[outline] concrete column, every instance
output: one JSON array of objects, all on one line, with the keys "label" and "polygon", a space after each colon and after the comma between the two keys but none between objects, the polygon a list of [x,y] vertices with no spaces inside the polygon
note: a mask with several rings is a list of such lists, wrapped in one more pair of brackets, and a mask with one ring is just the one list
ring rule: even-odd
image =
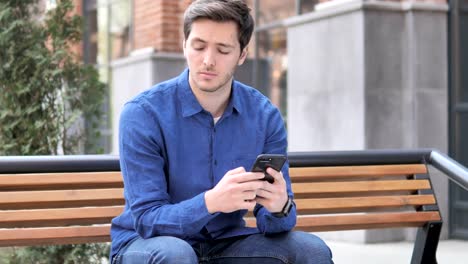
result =
[{"label": "concrete column", "polygon": [[176,53],[157,53],[151,48],[135,51],[131,56],[113,61],[112,66],[112,89],[111,93],[112,111],[112,128],[113,132],[112,147],[112,152],[118,154],[118,124],[121,110],[124,104],[132,98],[141,92],[152,87],[153,85],[163,81],[177,76],[186,67],[185,60],[182,54]]},{"label": "concrete column", "polygon": [[[288,116],[289,150],[294,151],[432,147],[446,152],[448,147],[447,24],[446,25],[448,7],[445,3],[367,1],[359,0],[341,1],[337,0],[317,5],[315,12],[287,19],[288,35]],[[413,239],[415,234],[402,229],[380,231],[358,231],[323,234],[328,238],[344,240],[367,242]],[[447,237],[448,215],[448,180],[443,176],[435,174],[434,183],[445,223],[442,237]]]}]

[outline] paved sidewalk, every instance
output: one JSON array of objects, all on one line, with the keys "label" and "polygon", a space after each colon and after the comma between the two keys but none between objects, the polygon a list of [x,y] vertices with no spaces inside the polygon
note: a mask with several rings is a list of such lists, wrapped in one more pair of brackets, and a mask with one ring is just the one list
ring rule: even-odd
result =
[{"label": "paved sidewalk", "polygon": [[[355,263],[364,264],[389,264],[410,263],[414,243],[410,242],[382,243],[374,244],[361,244],[331,241],[325,240],[332,250],[335,264],[351,264]],[[437,253],[437,259],[439,264],[464,264],[468,263],[468,241],[454,240],[440,240]]]}]

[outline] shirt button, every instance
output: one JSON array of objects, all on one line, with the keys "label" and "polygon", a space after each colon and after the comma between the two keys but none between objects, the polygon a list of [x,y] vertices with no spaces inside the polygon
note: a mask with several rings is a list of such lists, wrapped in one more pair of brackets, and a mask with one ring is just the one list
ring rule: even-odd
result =
[{"label": "shirt button", "polygon": [[217,160],[214,160],[214,165],[217,166]]}]

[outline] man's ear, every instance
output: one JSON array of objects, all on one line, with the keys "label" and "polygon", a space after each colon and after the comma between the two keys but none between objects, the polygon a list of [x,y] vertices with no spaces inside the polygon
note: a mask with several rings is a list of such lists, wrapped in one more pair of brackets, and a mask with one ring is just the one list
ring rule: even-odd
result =
[{"label": "man's ear", "polygon": [[248,47],[245,47],[241,53],[241,54],[238,61],[238,66],[242,65],[244,62],[247,56],[248,52]]}]

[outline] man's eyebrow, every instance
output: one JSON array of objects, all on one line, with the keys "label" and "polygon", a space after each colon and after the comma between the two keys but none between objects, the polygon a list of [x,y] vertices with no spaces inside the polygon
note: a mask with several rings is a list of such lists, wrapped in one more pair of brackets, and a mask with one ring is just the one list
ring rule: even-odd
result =
[{"label": "man's eyebrow", "polygon": [[224,43],[217,43],[217,45],[222,47],[229,48],[235,48],[234,45],[232,45]]},{"label": "man's eyebrow", "polygon": [[203,40],[203,39],[195,37],[194,39],[193,37],[193,42],[200,42],[205,43],[207,42]]},{"label": "man's eyebrow", "polygon": [[[217,44],[216,42],[216,45],[227,48],[235,48],[235,46],[230,44],[218,42]],[[193,42],[200,42],[204,44],[207,43],[206,41],[200,38],[196,37],[194,37],[193,40]]]}]

